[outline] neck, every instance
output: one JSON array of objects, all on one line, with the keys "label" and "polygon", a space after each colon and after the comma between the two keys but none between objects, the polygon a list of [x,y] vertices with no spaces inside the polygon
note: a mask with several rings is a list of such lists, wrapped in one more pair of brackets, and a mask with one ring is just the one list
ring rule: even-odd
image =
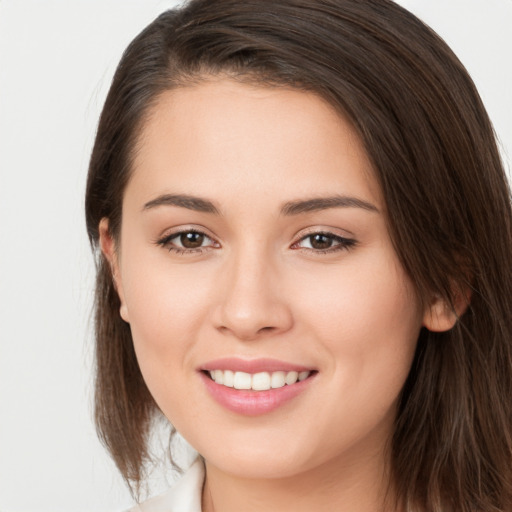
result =
[{"label": "neck", "polygon": [[396,512],[400,511],[389,475],[389,464],[385,463],[384,457],[374,456],[370,460],[360,461],[355,464],[347,464],[334,459],[313,469],[289,477],[266,479],[246,478],[226,472],[206,462],[206,479],[203,491],[203,512],[249,512],[265,510],[276,512],[292,511],[299,512],[321,512],[334,510],[356,512]]}]

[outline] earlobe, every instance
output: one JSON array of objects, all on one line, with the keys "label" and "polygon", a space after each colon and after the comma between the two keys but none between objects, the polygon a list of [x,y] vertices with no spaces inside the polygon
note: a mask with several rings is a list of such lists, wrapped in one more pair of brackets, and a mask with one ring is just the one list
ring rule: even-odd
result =
[{"label": "earlobe", "polygon": [[120,310],[120,315],[123,320],[129,323],[129,318],[128,309],[125,302],[122,281],[120,275],[119,262],[114,239],[109,229],[109,220],[106,218],[102,218],[99,224],[99,244],[102,252],[110,267],[113,282],[121,303]]},{"label": "earlobe", "polygon": [[444,332],[453,328],[459,319],[464,313],[469,305],[471,296],[471,293],[468,288],[465,292],[458,291],[454,295],[452,304],[440,296],[436,294],[430,303],[427,307],[423,317],[423,322],[422,326],[433,332]]},{"label": "earlobe", "polygon": [[121,302],[120,311],[120,315],[123,320],[128,323],[129,323],[129,319],[128,310],[125,302],[120,298]]},{"label": "earlobe", "polygon": [[449,306],[443,298],[439,297],[435,297],[424,313],[423,322],[423,327],[433,332],[442,332],[450,330],[455,324],[457,320],[457,317],[455,313]]}]

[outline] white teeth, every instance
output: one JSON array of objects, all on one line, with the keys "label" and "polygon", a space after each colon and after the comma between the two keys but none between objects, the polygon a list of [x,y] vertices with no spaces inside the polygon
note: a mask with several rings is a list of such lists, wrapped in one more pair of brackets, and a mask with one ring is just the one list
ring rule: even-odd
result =
[{"label": "white teeth", "polygon": [[308,371],[303,371],[298,374],[298,380],[300,381],[304,380],[309,376],[310,372]]},{"label": "white teeth", "polygon": [[273,389],[283,387],[285,384],[286,373],[282,371],[276,371],[278,372],[273,372],[271,378],[271,386]]},{"label": "white teeth", "polygon": [[298,376],[298,372],[294,371],[290,371],[292,372],[288,372],[286,376],[285,381],[287,385],[291,385],[297,382]]},{"label": "white teeth", "polygon": [[230,370],[214,370],[209,372],[212,379],[218,384],[242,390],[267,391],[265,390],[280,388],[286,385],[292,385],[309,377],[311,371],[296,372],[298,371],[283,372],[285,371],[267,372],[261,372],[254,374],[243,372],[234,372]]},{"label": "white teeth", "polygon": [[253,375],[252,378],[252,389],[258,391],[265,390],[269,390],[271,386],[271,378],[269,373],[265,372],[261,372]]},{"label": "white teeth", "polygon": [[250,390],[252,385],[252,382],[251,375],[247,373],[243,372],[235,372],[234,377],[234,387],[235,389],[244,390]]},{"label": "white teeth", "polygon": [[214,378],[215,382],[219,384],[223,384],[224,382],[224,372],[221,370],[215,370],[214,373]]},{"label": "white teeth", "polygon": [[234,387],[234,372],[229,370],[225,370],[227,371],[224,371],[223,384],[224,385],[228,387]]}]

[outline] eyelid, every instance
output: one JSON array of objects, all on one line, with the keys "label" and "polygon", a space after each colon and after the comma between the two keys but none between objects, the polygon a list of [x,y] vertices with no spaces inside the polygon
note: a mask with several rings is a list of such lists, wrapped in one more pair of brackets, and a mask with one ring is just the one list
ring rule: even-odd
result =
[{"label": "eyelid", "polygon": [[[314,226],[301,231],[294,237],[295,241],[291,244],[291,248],[295,250],[299,250],[310,253],[322,255],[339,251],[348,250],[354,247],[358,242],[351,233],[349,236],[339,233],[337,228],[327,228],[319,226]],[[335,245],[325,249],[316,249],[309,247],[300,247],[299,244],[308,238],[315,235],[322,235],[330,238],[337,242]]]},{"label": "eyelid", "polygon": [[[178,252],[190,253],[192,252],[205,251],[214,248],[220,247],[220,244],[216,238],[216,237],[209,233],[209,230],[201,226],[193,225],[182,225],[166,230],[154,240],[155,244],[163,247],[169,250],[174,250]],[[176,246],[169,247],[171,240],[185,233],[195,233],[203,235],[207,238],[212,241],[212,244],[202,247],[192,248],[188,248]]]},{"label": "eyelid", "polygon": [[316,234],[322,234],[333,237],[340,238],[347,240],[354,240],[355,238],[353,233],[343,229],[327,226],[318,225],[305,228],[299,231],[294,237],[295,243],[299,241],[308,236]]},{"label": "eyelid", "polygon": [[[182,225],[164,231],[154,242],[157,245],[178,253],[196,253],[205,252],[215,248],[220,248],[221,246],[216,237],[210,234],[208,229],[197,225]],[[342,250],[347,250],[359,243],[351,235],[347,236],[343,233],[339,233],[339,228],[326,227],[320,226],[313,226],[302,230],[296,234],[290,248],[296,250],[300,250],[317,254],[325,254]],[[201,246],[193,248],[181,247],[177,245],[171,244],[172,240],[186,233],[196,233],[202,235],[212,242],[206,246]],[[324,249],[317,249],[309,247],[300,247],[299,244],[308,238],[316,235],[322,235],[332,239],[336,243],[332,246]]]},{"label": "eyelid", "polygon": [[216,240],[216,236],[211,233],[208,229],[203,226],[194,224],[184,224],[165,229],[156,237],[155,242],[179,234],[189,232],[194,232],[202,234],[213,240]]}]

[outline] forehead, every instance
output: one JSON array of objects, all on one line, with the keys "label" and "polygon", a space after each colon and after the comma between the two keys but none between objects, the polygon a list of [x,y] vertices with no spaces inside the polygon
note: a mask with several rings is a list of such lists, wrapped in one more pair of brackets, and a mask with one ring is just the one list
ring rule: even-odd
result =
[{"label": "forehead", "polygon": [[153,106],[140,132],[133,168],[133,175],[127,189],[134,188],[149,201],[152,194],[170,192],[188,192],[191,187],[196,193],[206,195],[217,194],[221,200],[248,190],[255,194],[265,195],[271,190],[279,190],[283,196],[329,195],[338,187],[341,193],[360,195],[379,203],[379,191],[374,179],[371,165],[361,142],[352,126],[330,105],[315,94],[288,88],[251,85],[227,79],[213,79],[191,86],[165,91]]}]

